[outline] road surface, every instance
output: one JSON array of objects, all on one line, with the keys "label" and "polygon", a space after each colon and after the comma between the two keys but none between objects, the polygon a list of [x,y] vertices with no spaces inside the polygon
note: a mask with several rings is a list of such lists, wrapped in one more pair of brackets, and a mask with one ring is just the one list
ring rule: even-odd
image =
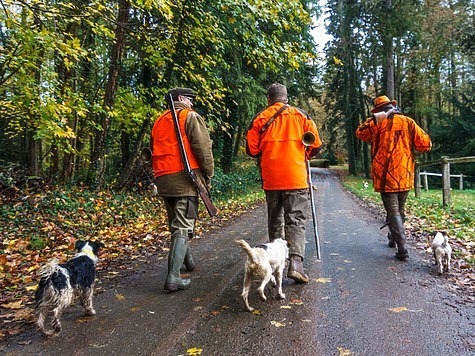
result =
[{"label": "road surface", "polygon": [[283,355],[475,355],[474,308],[453,292],[445,276],[438,276],[427,252],[420,252],[410,247],[410,258],[406,263],[394,259],[395,250],[388,247],[380,216],[359,204],[343,189],[338,180],[328,169],[318,169],[313,172],[314,183],[318,188],[315,195],[322,259],[316,259],[312,221],[308,223],[305,269],[311,278],[309,285],[296,285],[292,280],[284,279],[285,300],[277,300],[273,288],[267,289],[268,302],[259,301],[255,289],[251,291],[249,301],[257,310],[256,314],[245,311],[241,295],[245,254],[233,241],[241,238],[254,245],[267,241],[265,207],[261,206],[202,238],[192,242],[198,269],[190,275],[192,282],[188,290],[166,295],[162,290],[166,271],[166,260],[149,257],[131,262],[128,270],[99,274],[94,304],[97,312],[96,317],[82,317],[80,308],[72,307],[62,316],[63,331],[59,337],[44,340],[33,328],[0,344],[0,354],[11,355]]}]

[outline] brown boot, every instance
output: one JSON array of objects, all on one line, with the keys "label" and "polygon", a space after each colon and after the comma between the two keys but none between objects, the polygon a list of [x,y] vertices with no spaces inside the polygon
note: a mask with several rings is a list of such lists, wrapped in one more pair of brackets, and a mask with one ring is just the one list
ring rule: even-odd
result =
[{"label": "brown boot", "polygon": [[403,222],[401,216],[396,216],[391,218],[390,217],[389,226],[391,231],[391,235],[397,246],[396,258],[402,261],[406,261],[409,257],[407,248],[406,243],[405,232]]},{"label": "brown boot", "polygon": [[388,240],[388,245],[390,248],[394,248],[396,247],[396,243],[394,239],[391,234],[391,232],[388,232],[387,236]]},{"label": "brown boot", "polygon": [[290,256],[290,261],[288,269],[287,277],[294,280],[297,283],[307,283],[309,282],[309,278],[305,273],[303,267],[303,258],[297,255],[293,254],[291,255]]}]

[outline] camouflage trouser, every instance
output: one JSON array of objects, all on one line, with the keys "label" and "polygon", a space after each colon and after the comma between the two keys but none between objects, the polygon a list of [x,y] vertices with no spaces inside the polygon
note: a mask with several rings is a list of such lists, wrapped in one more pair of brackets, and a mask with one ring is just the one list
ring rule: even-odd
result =
[{"label": "camouflage trouser", "polygon": [[163,198],[167,212],[169,230],[172,237],[179,235],[190,239],[193,237],[196,219],[198,218],[198,197],[190,196],[192,197],[163,197]]},{"label": "camouflage trouser", "polygon": [[405,217],[405,205],[408,195],[409,191],[405,191],[401,192],[397,192],[389,193],[382,192],[381,195],[382,201],[386,211],[386,223],[388,224],[390,231],[390,235],[388,238],[397,242],[399,241],[405,243],[406,240],[405,235],[404,225]]},{"label": "camouflage trouser", "polygon": [[268,232],[270,241],[277,238],[282,238],[286,240],[290,243],[289,254],[295,254],[303,258],[305,255],[305,245],[306,231],[307,215],[309,211],[309,193],[308,189],[302,189],[298,190],[265,190],[268,216]]}]

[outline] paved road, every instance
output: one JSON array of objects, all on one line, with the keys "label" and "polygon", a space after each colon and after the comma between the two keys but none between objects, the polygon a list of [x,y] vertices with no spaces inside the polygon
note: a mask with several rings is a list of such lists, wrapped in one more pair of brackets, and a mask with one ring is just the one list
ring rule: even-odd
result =
[{"label": "paved road", "polygon": [[266,214],[262,206],[192,244],[200,266],[192,275],[192,284],[188,290],[169,295],[162,292],[166,266],[166,260],[146,259],[133,262],[134,272],[118,271],[118,275],[100,274],[95,304],[98,315],[92,318],[82,318],[80,308],[72,307],[63,317],[63,331],[60,337],[45,340],[33,329],[0,345],[0,355],[187,355],[187,350],[200,349],[204,355],[475,355],[474,308],[452,292],[444,277],[437,276],[426,255],[410,248],[410,260],[402,263],[394,258],[394,250],[387,247],[380,217],[360,206],[343,189],[329,170],[319,169],[312,175],[317,187],[316,200],[322,259],[316,260],[312,223],[308,224],[306,269],[312,279],[307,286],[296,285],[289,279],[284,280],[285,301],[274,299],[275,291],[268,289],[269,302],[261,302],[254,291],[250,293],[250,303],[259,310],[260,314],[246,312],[240,296],[242,286],[244,254],[232,241],[243,238],[254,244],[266,241]]}]

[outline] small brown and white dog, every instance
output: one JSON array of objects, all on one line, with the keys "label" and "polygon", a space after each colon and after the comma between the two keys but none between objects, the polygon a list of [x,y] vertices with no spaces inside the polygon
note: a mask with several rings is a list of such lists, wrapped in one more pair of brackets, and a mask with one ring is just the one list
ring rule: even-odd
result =
[{"label": "small brown and white dog", "polygon": [[433,255],[435,260],[435,264],[438,266],[439,274],[442,274],[445,269],[446,272],[450,271],[450,266],[452,249],[448,241],[448,235],[445,233],[437,232],[432,242],[432,247]]},{"label": "small brown and white dog", "polygon": [[[52,259],[45,265],[40,268],[39,273],[40,280],[35,295],[37,319],[37,326],[44,336],[48,336],[60,333],[61,329],[60,317],[64,309],[73,304],[78,297],[85,310],[86,315],[95,315],[95,311],[92,304],[93,291],[95,278],[95,269],[98,259],[99,249],[104,247],[103,243],[97,242],[77,241],[75,245],[77,252],[75,256],[64,264],[59,264],[57,259]],[[51,329],[46,328],[45,324],[49,316],[51,319]]]},{"label": "small brown and white dog", "polygon": [[249,291],[254,281],[261,283],[257,290],[262,301],[267,301],[264,291],[264,289],[270,280],[278,291],[278,295],[280,299],[285,299],[285,295],[282,291],[283,272],[285,267],[285,263],[289,256],[289,250],[287,241],[279,238],[267,243],[252,248],[245,240],[238,240],[236,241],[243,249],[247,255],[247,260],[245,264],[245,270],[242,295],[245,305],[248,311],[252,311],[255,309],[249,305],[248,299]]}]

